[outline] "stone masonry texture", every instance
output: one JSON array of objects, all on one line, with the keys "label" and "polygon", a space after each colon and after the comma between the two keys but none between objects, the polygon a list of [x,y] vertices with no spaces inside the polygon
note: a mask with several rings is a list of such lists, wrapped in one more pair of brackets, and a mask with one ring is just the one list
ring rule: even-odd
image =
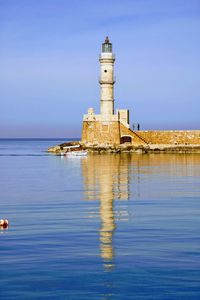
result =
[{"label": "stone masonry texture", "polygon": [[190,130],[182,131],[184,130],[156,131],[133,131],[124,126],[121,122],[107,122],[87,121],[89,122],[83,121],[82,140],[83,143],[88,143],[94,145],[101,145],[103,144],[116,145],[120,144],[120,138],[124,136],[130,136],[132,140],[132,145],[152,145],[150,144],[159,145],[200,145],[200,130]]}]

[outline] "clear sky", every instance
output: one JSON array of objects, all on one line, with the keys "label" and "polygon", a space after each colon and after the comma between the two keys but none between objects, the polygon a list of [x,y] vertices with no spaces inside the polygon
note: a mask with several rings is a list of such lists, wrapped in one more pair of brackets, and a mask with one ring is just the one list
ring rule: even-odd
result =
[{"label": "clear sky", "polygon": [[81,137],[82,115],[87,112],[88,107],[94,107],[96,112],[99,112],[99,86],[98,82],[99,68],[98,56],[106,34],[110,37],[116,57],[115,70],[116,79],[115,90],[115,108],[130,108],[131,122],[139,122],[142,129],[200,129],[200,0],[99,0],[0,0],[0,99],[1,103],[0,116],[0,137]]}]

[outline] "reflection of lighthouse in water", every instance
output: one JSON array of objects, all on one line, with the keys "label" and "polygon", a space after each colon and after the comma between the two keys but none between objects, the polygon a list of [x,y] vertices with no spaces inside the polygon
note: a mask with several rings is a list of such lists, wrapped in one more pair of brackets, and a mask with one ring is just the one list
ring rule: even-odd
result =
[{"label": "reflection of lighthouse in water", "polygon": [[113,259],[114,255],[114,253],[112,243],[113,234],[115,229],[115,220],[113,204],[114,200],[114,196],[111,183],[106,173],[105,174],[101,174],[100,178],[99,187],[99,191],[100,207],[99,209],[101,221],[100,236],[100,246],[101,256],[104,260],[105,262],[109,262]]},{"label": "reflection of lighthouse in water", "polygon": [[113,241],[113,237],[116,226],[116,217],[119,221],[123,215],[123,220],[128,214],[126,209],[123,205],[123,210],[119,209],[119,211],[114,210],[114,199],[128,200],[129,196],[129,171],[128,173],[129,160],[127,156],[123,158],[119,155],[90,155],[87,159],[82,161],[82,166],[84,181],[85,196],[87,200],[100,200],[99,213],[101,221],[101,224],[99,232],[100,236],[100,254],[104,262],[104,266],[108,269],[112,268],[114,264],[113,262],[114,256]]}]

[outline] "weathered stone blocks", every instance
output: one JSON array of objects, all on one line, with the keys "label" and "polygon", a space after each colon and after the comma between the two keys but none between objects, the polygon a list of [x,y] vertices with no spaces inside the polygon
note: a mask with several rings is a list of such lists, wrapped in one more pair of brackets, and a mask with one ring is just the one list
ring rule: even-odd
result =
[{"label": "weathered stone blocks", "polygon": [[125,126],[119,121],[108,122],[94,121],[83,121],[82,141],[84,144],[95,145],[119,145],[121,137],[131,137],[131,144],[136,146],[141,145],[149,145],[153,148],[154,147],[155,149],[157,144],[161,147],[167,145],[177,146],[191,145],[200,145],[200,130],[188,130],[184,131],[180,130],[160,131],[133,131]]}]

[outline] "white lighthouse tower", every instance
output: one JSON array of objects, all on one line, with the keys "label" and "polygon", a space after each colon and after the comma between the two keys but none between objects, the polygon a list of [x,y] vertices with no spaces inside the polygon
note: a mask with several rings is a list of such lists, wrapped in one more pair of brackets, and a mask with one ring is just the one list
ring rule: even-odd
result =
[{"label": "white lighthouse tower", "polygon": [[[88,113],[83,116],[83,120],[82,141],[84,144],[95,145],[99,145],[103,144],[105,145],[120,144],[124,135],[130,134],[129,115],[129,110],[125,109],[118,109],[115,113],[114,108],[114,83],[115,85],[114,68],[115,56],[112,52],[112,45],[107,37],[102,45],[102,49],[99,57],[100,65],[100,76],[99,80],[100,88],[100,114],[96,114],[93,108],[88,108]],[[128,137],[130,140],[132,138]]]},{"label": "white lighthouse tower", "polygon": [[106,115],[109,119],[110,116],[114,114],[114,91],[113,87],[115,82],[114,73],[114,67],[115,57],[113,53],[112,52],[112,45],[109,40],[107,36],[105,40],[105,41],[102,45],[102,51],[99,58],[100,64],[100,77],[99,81],[100,85],[100,112],[106,119]]}]

